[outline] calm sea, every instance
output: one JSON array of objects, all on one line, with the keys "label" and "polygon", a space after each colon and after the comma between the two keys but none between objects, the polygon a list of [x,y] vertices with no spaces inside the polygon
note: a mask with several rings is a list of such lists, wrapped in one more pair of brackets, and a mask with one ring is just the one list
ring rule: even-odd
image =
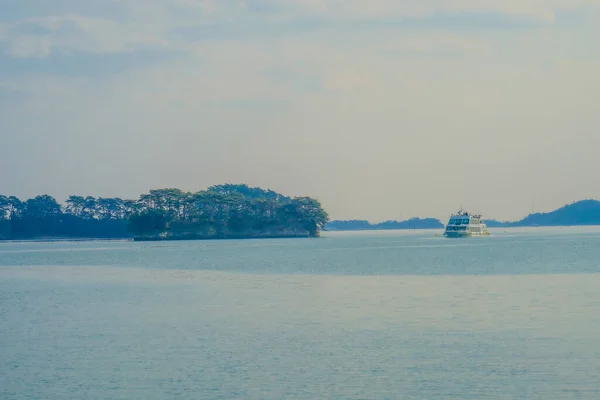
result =
[{"label": "calm sea", "polygon": [[5,399],[513,399],[600,399],[600,228],[555,228],[549,229],[493,230],[491,238],[445,239],[428,232],[326,233],[324,239],[300,239],[148,243],[114,242],[48,243],[0,243],[0,398]]}]

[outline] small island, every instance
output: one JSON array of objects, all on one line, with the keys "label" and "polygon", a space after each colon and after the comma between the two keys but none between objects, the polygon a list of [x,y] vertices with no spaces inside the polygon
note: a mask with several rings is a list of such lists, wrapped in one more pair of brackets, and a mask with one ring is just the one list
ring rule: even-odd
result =
[{"label": "small island", "polygon": [[414,229],[444,229],[444,224],[437,219],[431,218],[412,218],[408,220],[402,221],[389,220],[381,223],[373,224],[365,220],[335,220],[326,224],[324,229],[328,231],[349,231],[372,230],[391,230]]},{"label": "small island", "polygon": [[175,189],[159,189],[140,196],[138,200],[125,200],[118,198],[102,198],[70,196],[62,207],[52,196],[43,195],[24,201],[12,196],[0,196],[0,240],[93,238],[98,239],[110,239],[127,238],[140,241],[157,240],[186,240],[252,238],[285,238],[318,237],[322,228],[330,219],[318,200],[308,197],[289,197],[272,191],[241,184],[224,184],[210,187],[206,190],[193,193]]}]

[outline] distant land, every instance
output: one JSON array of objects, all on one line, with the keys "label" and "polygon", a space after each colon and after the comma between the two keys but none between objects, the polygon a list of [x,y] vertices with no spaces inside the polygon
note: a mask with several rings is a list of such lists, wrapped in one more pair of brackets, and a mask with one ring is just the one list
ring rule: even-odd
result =
[{"label": "distant land", "polygon": [[138,200],[125,200],[118,198],[103,198],[70,196],[62,206],[52,196],[42,195],[23,201],[14,196],[0,196],[0,240],[108,239],[161,240],[184,240],[250,238],[318,237],[322,228],[330,219],[318,201],[309,197],[288,197],[270,190],[252,187],[244,184],[224,184],[210,187],[206,190],[192,193],[176,189],[159,189],[140,196]]},{"label": "distant land", "polygon": [[413,218],[405,221],[398,221],[392,220],[376,224],[372,224],[365,220],[334,220],[325,225],[324,230],[331,231],[372,230],[383,230],[406,229],[444,229],[444,224],[437,219],[431,218],[419,219],[421,218]]},{"label": "distant land", "polygon": [[543,226],[573,226],[596,225],[600,225],[600,201],[589,199],[575,202],[564,206],[551,212],[545,213],[536,213],[530,214],[526,217],[518,221],[510,222],[499,221],[491,219],[485,221],[488,227],[520,227]]},{"label": "distant land", "polygon": [[[484,221],[489,228],[508,227],[555,226],[567,226],[600,225],[600,201],[594,200],[582,200],[564,206],[551,212],[545,213],[537,213],[531,214],[521,220],[509,222],[505,221],[498,221],[494,219],[485,219]],[[432,218],[414,218],[404,221],[388,221],[376,224],[372,224],[364,220],[334,220],[328,223],[324,226],[324,230],[333,231],[374,230],[403,229],[443,229],[445,225],[440,220]]]}]

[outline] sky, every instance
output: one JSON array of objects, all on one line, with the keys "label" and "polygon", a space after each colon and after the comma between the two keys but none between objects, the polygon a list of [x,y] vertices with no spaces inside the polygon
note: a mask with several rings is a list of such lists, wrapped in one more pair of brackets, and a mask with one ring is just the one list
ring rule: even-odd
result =
[{"label": "sky", "polygon": [[366,219],[373,222],[414,217],[446,218],[460,207],[502,220],[520,219],[529,213],[549,211],[577,200],[600,197],[597,175],[600,165],[600,75],[600,0],[55,0],[0,0],[0,193],[26,198],[47,192],[62,201],[71,194],[131,198],[152,189],[175,187],[194,192],[219,183],[245,183],[296,196],[307,195],[319,199],[333,219]]}]

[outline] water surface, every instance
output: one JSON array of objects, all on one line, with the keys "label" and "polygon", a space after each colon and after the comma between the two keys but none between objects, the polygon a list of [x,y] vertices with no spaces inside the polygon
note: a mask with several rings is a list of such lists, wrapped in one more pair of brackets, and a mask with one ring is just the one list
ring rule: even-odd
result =
[{"label": "water surface", "polygon": [[443,239],[430,232],[327,233],[323,239],[304,239],[150,243],[115,242],[53,243],[0,243],[0,399],[163,399],[168,398],[217,399],[600,399],[600,228],[559,228],[545,229],[494,230],[492,237],[462,240]]}]

